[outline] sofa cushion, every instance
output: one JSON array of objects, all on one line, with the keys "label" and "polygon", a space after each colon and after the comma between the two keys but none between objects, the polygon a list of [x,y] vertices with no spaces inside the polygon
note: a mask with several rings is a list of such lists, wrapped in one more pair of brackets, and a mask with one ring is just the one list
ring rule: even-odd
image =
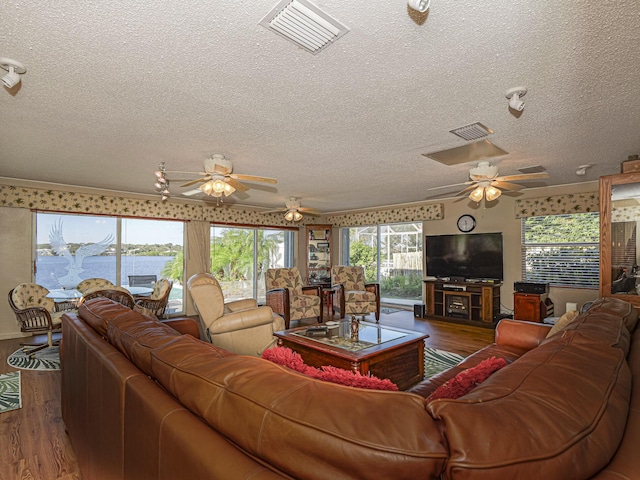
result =
[{"label": "sofa cushion", "polygon": [[263,351],[262,358],[287,367],[313,378],[321,380],[359,388],[378,390],[384,390],[397,391],[398,389],[394,383],[387,379],[381,379],[372,375],[368,376],[360,373],[330,366],[323,366],[319,369],[305,364],[300,354],[287,347],[280,347],[276,346]]},{"label": "sofa cushion", "polygon": [[504,367],[507,363],[503,358],[492,357],[484,360],[475,366],[464,370],[438,388],[427,398],[426,402],[444,398],[451,399],[455,399],[465,395],[474,389],[496,371]]},{"label": "sofa cushion", "polygon": [[105,297],[96,297],[82,303],[78,310],[79,317],[94,329],[97,333],[106,338],[107,334],[107,327],[110,320],[124,313],[131,312],[131,309],[119,303]]},{"label": "sofa cushion", "polygon": [[[415,479],[418,471],[422,478],[436,478],[443,469],[447,455],[443,440],[433,420],[424,409],[420,396],[405,393],[356,389],[315,380],[263,359],[240,355],[212,360],[206,345],[186,335],[175,341],[152,351],[152,370],[157,381],[194,413],[245,451],[295,478],[310,478],[310,471],[317,480],[341,478],[347,470],[351,477],[364,480],[384,478]],[[393,421],[374,421],[374,419],[385,419]]]},{"label": "sofa cushion", "polygon": [[567,472],[571,472],[570,478],[589,478],[607,464],[616,451],[622,437],[629,407],[631,376],[622,350],[601,344],[581,342],[577,335],[556,335],[495,374],[463,398],[456,400],[441,400],[429,403],[426,407],[442,425],[450,448],[450,456],[443,477],[452,479],[463,478],[485,479],[506,478],[532,478],[531,473],[537,478],[567,478]]},{"label": "sofa cushion", "polygon": [[546,336],[549,337],[561,331],[579,315],[579,312],[576,310],[571,310],[562,315],[554,325],[553,325]]}]

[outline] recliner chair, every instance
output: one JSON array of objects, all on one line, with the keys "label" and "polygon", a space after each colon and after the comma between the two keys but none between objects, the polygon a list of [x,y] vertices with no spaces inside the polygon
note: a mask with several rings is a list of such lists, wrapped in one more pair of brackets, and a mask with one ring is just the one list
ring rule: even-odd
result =
[{"label": "recliner chair", "polygon": [[235,353],[245,355],[260,356],[265,349],[275,345],[276,340],[273,333],[284,329],[284,320],[279,316],[274,314],[271,308],[267,306],[258,307],[256,299],[245,299],[224,303],[224,298],[222,290],[216,278],[207,273],[200,273],[192,276],[187,282],[187,286],[195,307],[198,312],[206,338],[213,344]]},{"label": "recliner chair", "polygon": [[332,267],[331,273],[333,285],[339,289],[334,297],[334,306],[340,311],[340,318],[345,318],[345,315],[366,315],[370,313],[375,313],[376,322],[378,322],[380,317],[380,288],[378,283],[365,283],[365,274],[363,266],[349,266],[340,265]]}]

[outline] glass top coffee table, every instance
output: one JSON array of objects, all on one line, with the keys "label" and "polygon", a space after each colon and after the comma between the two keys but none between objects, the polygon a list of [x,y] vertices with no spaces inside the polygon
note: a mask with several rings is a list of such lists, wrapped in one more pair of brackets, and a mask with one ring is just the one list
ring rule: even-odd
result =
[{"label": "glass top coffee table", "polygon": [[278,340],[278,345],[289,347],[301,355],[306,364],[316,367],[328,365],[388,379],[397,385],[400,390],[405,390],[421,380],[424,374],[424,341],[429,335],[371,323],[347,320],[305,327],[300,327],[274,333]]}]

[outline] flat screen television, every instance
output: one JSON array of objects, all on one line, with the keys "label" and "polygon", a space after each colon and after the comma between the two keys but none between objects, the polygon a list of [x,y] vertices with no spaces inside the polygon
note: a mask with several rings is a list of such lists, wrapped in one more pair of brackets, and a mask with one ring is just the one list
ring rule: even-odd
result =
[{"label": "flat screen television", "polygon": [[440,278],[447,277],[462,277],[466,279],[495,280],[503,280],[503,248],[502,233],[480,233],[476,234],[459,234],[426,236],[426,275]]}]

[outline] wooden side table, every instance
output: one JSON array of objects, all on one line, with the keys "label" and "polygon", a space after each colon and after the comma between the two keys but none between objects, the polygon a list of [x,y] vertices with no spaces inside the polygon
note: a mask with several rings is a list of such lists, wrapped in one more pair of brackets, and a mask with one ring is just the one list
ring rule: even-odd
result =
[{"label": "wooden side table", "polygon": [[327,314],[331,314],[332,319],[335,314],[335,308],[333,304],[333,297],[338,290],[338,286],[323,286],[322,288],[323,300],[326,306]]}]

